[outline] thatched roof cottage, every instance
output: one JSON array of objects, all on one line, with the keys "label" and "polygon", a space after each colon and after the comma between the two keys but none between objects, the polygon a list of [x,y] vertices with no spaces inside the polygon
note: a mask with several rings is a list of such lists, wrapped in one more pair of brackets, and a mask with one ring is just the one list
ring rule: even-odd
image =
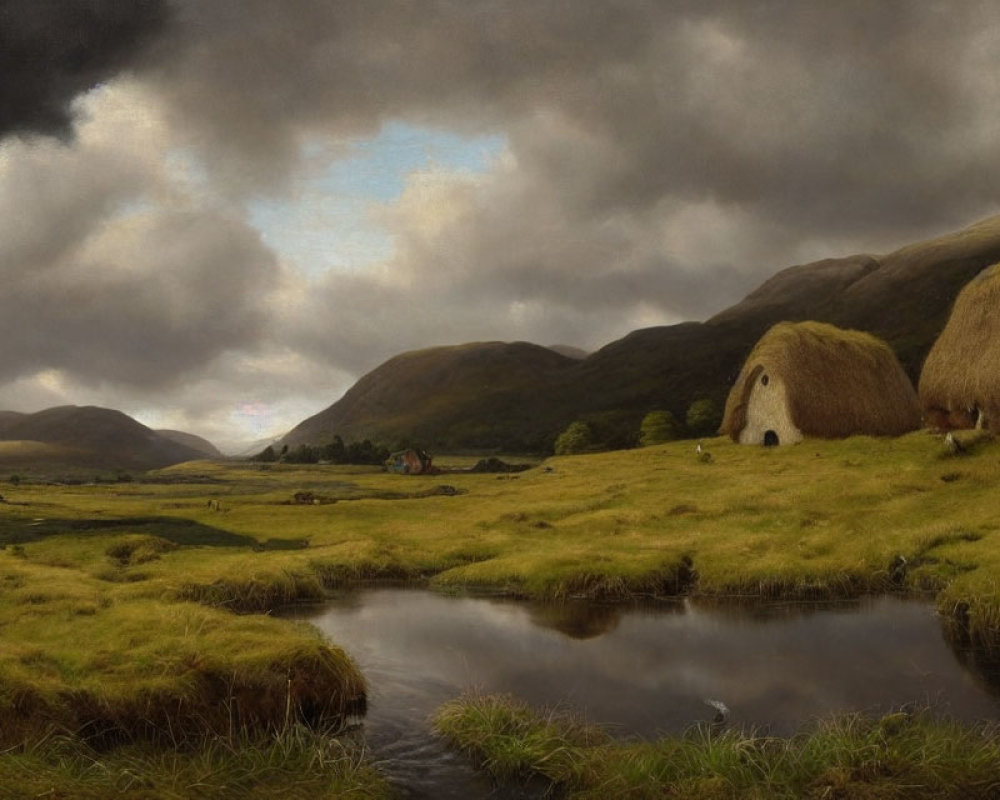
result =
[{"label": "thatched roof cottage", "polygon": [[889,346],[872,335],[815,322],[783,323],[773,326],[754,347],[728,397],[721,431],[739,443],[771,445],[796,443],[806,436],[837,438],[858,434],[875,435],[899,435],[920,427],[919,403],[912,385]]},{"label": "thatched roof cottage", "polygon": [[956,299],[949,319],[926,359],[919,382],[919,397],[928,425],[940,429],[970,428],[975,426],[1000,428],[1000,263],[981,272],[966,285]]}]

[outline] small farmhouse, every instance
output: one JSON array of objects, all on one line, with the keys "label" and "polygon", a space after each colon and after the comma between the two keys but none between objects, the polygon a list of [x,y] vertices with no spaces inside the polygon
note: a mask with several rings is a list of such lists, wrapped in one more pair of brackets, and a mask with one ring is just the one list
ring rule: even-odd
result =
[{"label": "small farmhouse", "polygon": [[812,322],[782,323],[773,326],[754,347],[729,395],[720,432],[741,443],[767,445],[792,444],[806,437],[839,438],[854,435],[899,435],[920,427],[920,414],[916,393],[892,350],[884,342],[866,333],[839,329],[827,324]]},{"label": "small farmhouse", "polygon": [[919,382],[919,398],[928,426],[944,430],[978,427],[993,428],[1000,427],[1000,311],[1000,263],[983,271],[967,284],[957,297],[949,319],[926,359]]},{"label": "small farmhouse", "polygon": [[433,466],[431,456],[423,450],[410,448],[412,449],[402,450],[391,454],[385,463],[388,471],[403,474],[436,474],[440,471]]}]

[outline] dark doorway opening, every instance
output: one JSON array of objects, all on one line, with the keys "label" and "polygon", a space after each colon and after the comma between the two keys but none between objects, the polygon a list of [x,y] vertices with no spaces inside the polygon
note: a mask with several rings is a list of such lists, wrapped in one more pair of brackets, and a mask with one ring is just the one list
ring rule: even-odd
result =
[{"label": "dark doorway opening", "polygon": [[766,447],[773,447],[779,445],[779,438],[777,433],[773,430],[768,430],[764,433],[763,444]]}]

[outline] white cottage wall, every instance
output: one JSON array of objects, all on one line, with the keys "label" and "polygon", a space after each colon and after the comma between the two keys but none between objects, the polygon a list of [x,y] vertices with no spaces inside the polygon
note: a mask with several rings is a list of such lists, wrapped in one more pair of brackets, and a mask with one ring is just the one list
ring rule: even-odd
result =
[{"label": "white cottage wall", "polygon": [[746,423],[739,435],[740,444],[764,444],[765,434],[772,430],[778,437],[778,444],[784,445],[797,443],[804,438],[802,433],[793,423],[789,409],[786,386],[780,378],[764,370],[757,378],[752,388],[747,402]]}]

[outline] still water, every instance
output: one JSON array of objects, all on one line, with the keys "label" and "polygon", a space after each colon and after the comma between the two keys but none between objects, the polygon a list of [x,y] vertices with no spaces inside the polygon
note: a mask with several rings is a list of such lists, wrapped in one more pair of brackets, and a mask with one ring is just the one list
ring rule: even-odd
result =
[{"label": "still water", "polygon": [[705,700],[721,700],[731,709],[730,724],[781,735],[793,732],[817,717],[850,710],[876,713],[914,702],[959,720],[1000,719],[1000,701],[988,678],[962,667],[967,655],[954,652],[945,641],[932,604],[884,598],[834,605],[704,606],[689,602],[634,606],[611,606],[576,602],[542,605],[473,597],[449,597],[418,590],[380,588],[349,593],[322,608],[295,612],[353,655],[370,683],[369,707],[364,723],[366,740],[380,768],[412,798],[523,797],[526,790],[497,789],[433,737],[428,719],[437,707],[465,691],[508,692],[532,704],[570,709],[588,720],[613,727],[623,735],[649,737],[682,731],[715,715]]}]

